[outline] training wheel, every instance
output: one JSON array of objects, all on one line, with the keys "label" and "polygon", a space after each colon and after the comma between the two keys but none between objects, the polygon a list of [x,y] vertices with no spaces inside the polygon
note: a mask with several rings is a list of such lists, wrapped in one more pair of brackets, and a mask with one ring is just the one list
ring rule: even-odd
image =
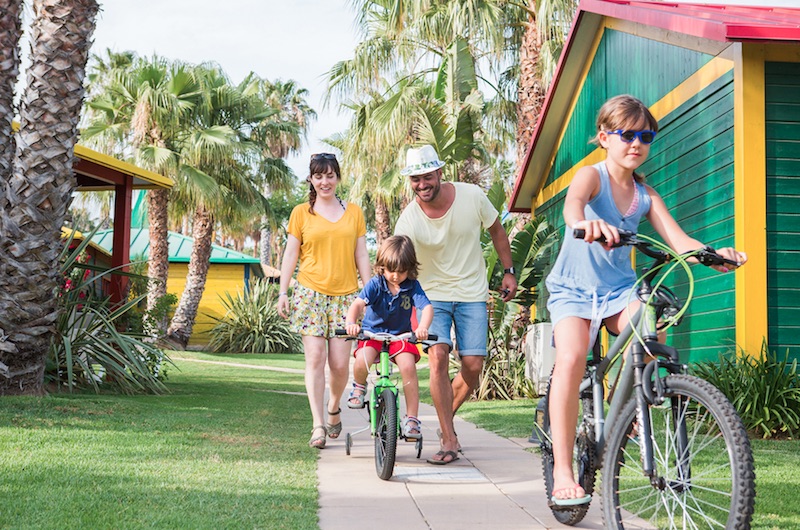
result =
[{"label": "training wheel", "polygon": [[346,436],[345,441],[345,445],[346,455],[350,456],[351,452],[352,442],[352,437],[350,433],[347,433]]},{"label": "training wheel", "polygon": [[422,452],[423,441],[422,443],[422,438],[417,439],[415,445],[416,453],[416,457],[418,460],[421,456]]}]

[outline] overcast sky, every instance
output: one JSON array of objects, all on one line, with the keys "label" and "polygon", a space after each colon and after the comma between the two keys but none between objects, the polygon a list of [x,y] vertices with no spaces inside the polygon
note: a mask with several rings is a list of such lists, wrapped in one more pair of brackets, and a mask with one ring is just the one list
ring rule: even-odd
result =
[{"label": "overcast sky", "polygon": [[325,86],[323,75],[338,61],[351,58],[357,41],[353,11],[345,0],[101,0],[101,11],[97,19],[92,53],[104,54],[107,47],[117,52],[132,50],[143,56],[157,55],[193,63],[216,61],[234,82],[240,82],[250,70],[267,79],[295,80],[300,86],[310,91],[309,104],[319,114],[318,120],[312,124],[308,139],[309,144],[300,156],[289,160],[289,164],[300,177],[306,176],[309,154],[326,149],[319,140],[346,128],[348,118],[334,109],[322,110]]}]

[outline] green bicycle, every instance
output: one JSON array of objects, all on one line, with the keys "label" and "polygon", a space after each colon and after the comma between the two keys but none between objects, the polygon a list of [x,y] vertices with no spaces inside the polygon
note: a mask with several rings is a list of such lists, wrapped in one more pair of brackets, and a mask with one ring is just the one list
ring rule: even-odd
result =
[{"label": "green bicycle", "polygon": [[[393,474],[398,440],[415,441],[416,457],[420,458],[423,444],[422,435],[417,439],[406,438],[402,431],[399,410],[399,392],[396,384],[391,377],[391,363],[389,355],[389,347],[392,342],[400,341],[417,342],[415,335],[411,332],[395,335],[388,333],[373,333],[363,330],[357,337],[349,336],[345,330],[338,329],[334,332],[338,336],[346,336],[348,340],[376,340],[382,343],[377,372],[377,379],[369,391],[366,406],[369,413],[369,425],[353,433],[346,433],[345,444],[346,454],[350,455],[354,435],[369,430],[374,440],[375,465],[378,476],[384,480],[389,480]],[[429,335],[427,340],[437,340],[436,335]]]}]

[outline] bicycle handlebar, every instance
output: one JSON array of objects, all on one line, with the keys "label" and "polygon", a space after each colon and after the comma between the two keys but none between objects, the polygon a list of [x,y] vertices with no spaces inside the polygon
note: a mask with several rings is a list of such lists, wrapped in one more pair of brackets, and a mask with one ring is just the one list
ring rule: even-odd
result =
[{"label": "bicycle handlebar", "polygon": [[[414,333],[412,332],[408,332],[397,335],[384,332],[378,333],[374,333],[363,329],[357,336],[350,336],[345,329],[336,329],[334,335],[347,337],[351,340],[375,340],[385,342],[391,342],[406,341],[412,343],[423,342],[425,341],[418,341]],[[434,341],[438,340],[438,336],[434,334],[429,334],[427,340]]]},{"label": "bicycle handlebar", "polygon": [[[622,229],[618,229],[620,241],[612,245],[612,248],[627,246],[634,246],[645,254],[653,258],[665,261],[669,261],[670,257],[667,253],[657,249],[649,242],[638,238],[635,232]],[[716,253],[712,247],[707,246],[703,248],[685,254],[688,257],[694,257],[702,264],[706,266],[722,265],[725,264],[739,267],[742,263],[728,259]],[[585,235],[585,229],[577,228],[573,230],[573,237],[577,239],[584,239]],[[607,240],[602,236],[595,241],[603,243]]]}]

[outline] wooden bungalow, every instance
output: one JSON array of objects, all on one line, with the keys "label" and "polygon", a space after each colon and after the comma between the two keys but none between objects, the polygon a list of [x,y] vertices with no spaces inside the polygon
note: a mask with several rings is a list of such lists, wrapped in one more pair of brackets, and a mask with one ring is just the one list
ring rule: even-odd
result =
[{"label": "wooden bungalow", "polygon": [[[171,188],[174,184],[171,179],[93,150],[77,143],[74,149],[75,158],[73,168],[77,181],[77,191],[114,191],[114,222],[113,238],[116,243],[117,251],[110,255],[110,267],[126,272],[130,260],[128,249],[133,191],[160,188]],[[107,280],[107,288],[113,302],[119,302],[127,289],[127,277],[119,275],[111,275]]]},{"label": "wooden bungalow", "polygon": [[[734,246],[747,252],[750,262],[734,274],[722,275],[695,265],[695,299],[682,325],[670,332],[670,341],[682,351],[692,352],[685,362],[712,359],[727,348],[737,346],[747,355],[758,355],[766,338],[771,350],[800,355],[800,8],[754,7],[612,0],[582,0],[513,192],[510,211],[543,214],[554,225],[563,230],[562,208],[566,190],[577,168],[604,160],[604,151],[591,144],[597,110],[606,99],[628,92],[645,102],[659,121],[660,130],[647,162],[639,169],[664,199],[681,226],[698,239],[715,247]],[[679,278],[673,282],[677,293],[685,296],[687,284]],[[536,317],[546,320],[548,316],[543,302],[536,309]],[[653,233],[647,222],[641,224],[642,233]]]},{"label": "wooden bungalow", "polygon": [[[213,244],[206,284],[188,346],[201,346],[207,344],[210,339],[208,332],[216,323],[213,317],[220,318],[226,314],[220,296],[227,292],[233,295],[244,290],[252,277],[274,277],[280,274],[278,270],[271,268],[264,272],[258,258]],[[180,297],[185,287],[193,242],[193,238],[169,231],[168,235],[169,255],[169,264],[167,284],[167,292]],[[133,261],[147,259],[149,248],[149,232],[147,228],[135,227],[131,229],[129,253]],[[109,253],[113,247],[113,235],[111,230],[97,232],[92,242]]]}]

